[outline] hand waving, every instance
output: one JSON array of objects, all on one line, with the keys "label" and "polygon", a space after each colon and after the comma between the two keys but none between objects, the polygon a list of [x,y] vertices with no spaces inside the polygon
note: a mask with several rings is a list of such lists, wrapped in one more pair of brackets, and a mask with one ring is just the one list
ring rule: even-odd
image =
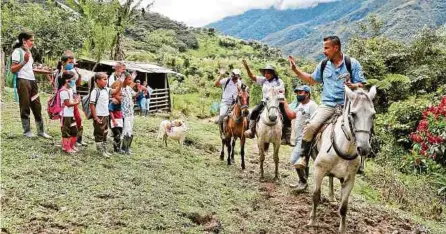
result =
[{"label": "hand waving", "polygon": [[297,67],[296,66],[295,60],[294,60],[293,56],[289,55],[291,56],[288,56],[288,59],[291,71],[292,70],[296,70]]}]

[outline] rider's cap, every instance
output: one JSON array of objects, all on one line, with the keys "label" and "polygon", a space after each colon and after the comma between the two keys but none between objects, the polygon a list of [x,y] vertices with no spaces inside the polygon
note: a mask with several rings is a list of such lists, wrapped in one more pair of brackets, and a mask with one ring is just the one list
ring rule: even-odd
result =
[{"label": "rider's cap", "polygon": [[241,71],[238,69],[233,69],[232,71],[233,75],[239,75],[240,76],[241,75]]},{"label": "rider's cap", "polygon": [[299,86],[294,89],[294,92],[299,91],[304,91],[308,93],[311,93],[311,88],[307,85],[301,85],[303,86]]}]

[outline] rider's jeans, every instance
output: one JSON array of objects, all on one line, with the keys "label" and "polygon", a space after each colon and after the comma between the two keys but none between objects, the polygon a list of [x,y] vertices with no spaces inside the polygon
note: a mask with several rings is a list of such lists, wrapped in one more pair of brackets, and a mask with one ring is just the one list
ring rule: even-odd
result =
[{"label": "rider's jeans", "polygon": [[311,142],[313,139],[314,135],[319,129],[322,125],[324,123],[334,114],[335,114],[336,108],[337,107],[332,107],[321,104],[323,105],[319,105],[315,112],[309,121],[304,127],[302,140],[307,142]]},{"label": "rider's jeans", "polygon": [[290,157],[290,161],[291,165],[293,165],[297,162],[300,157],[302,150],[301,146],[302,140],[302,139],[303,138],[300,137],[296,138],[295,145]]},{"label": "rider's jeans", "polygon": [[223,123],[223,120],[227,115],[230,107],[231,106],[223,102],[221,102],[220,105],[220,109],[218,123],[221,124]]}]

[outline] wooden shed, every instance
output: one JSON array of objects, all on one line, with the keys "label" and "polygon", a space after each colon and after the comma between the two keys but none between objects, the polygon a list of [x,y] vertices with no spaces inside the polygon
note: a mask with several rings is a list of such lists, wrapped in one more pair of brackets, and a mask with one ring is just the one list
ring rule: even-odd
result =
[{"label": "wooden shed", "polygon": [[[140,80],[142,84],[144,80],[148,82],[146,83],[154,90],[151,96],[150,108],[149,112],[164,111],[171,111],[171,98],[169,84],[168,75],[173,75],[184,76],[181,74],[173,71],[167,68],[162,67],[152,64],[139,62],[127,61],[122,61],[126,66],[126,70],[131,71],[136,71],[137,73],[135,80]],[[114,72],[113,68],[118,61],[106,60],[101,60],[95,68],[95,72],[106,72],[109,76]],[[97,62],[91,59],[87,59],[83,58],[78,61],[78,66],[79,68],[91,71]]]}]

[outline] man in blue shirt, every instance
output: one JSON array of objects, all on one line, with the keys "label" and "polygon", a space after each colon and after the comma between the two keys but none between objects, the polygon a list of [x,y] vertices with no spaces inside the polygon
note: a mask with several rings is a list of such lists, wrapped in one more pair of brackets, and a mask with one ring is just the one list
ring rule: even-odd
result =
[{"label": "man in blue shirt", "polygon": [[[341,51],[341,43],[339,37],[335,36],[329,36],[324,38],[323,42],[324,54],[327,58],[320,63],[312,74],[306,73],[297,67],[292,56],[289,56],[290,68],[301,80],[311,85],[319,83],[323,83],[322,99],[322,103],[317,109],[315,113],[304,128],[303,133],[301,154],[298,161],[293,165],[298,169],[305,169],[308,164],[310,148],[314,135],[319,129],[335,112],[338,106],[343,106],[344,102],[344,85],[346,85],[351,89],[355,89],[361,87],[366,83],[360,63],[355,58],[347,58]],[[350,61],[349,65],[346,61]]]}]

